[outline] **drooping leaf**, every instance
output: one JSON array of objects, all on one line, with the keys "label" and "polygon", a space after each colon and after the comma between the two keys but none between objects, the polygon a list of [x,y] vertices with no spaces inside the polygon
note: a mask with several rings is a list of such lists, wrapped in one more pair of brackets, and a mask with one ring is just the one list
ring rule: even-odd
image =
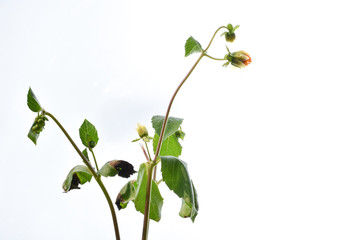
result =
[{"label": "drooping leaf", "polygon": [[112,177],[117,175],[128,179],[129,176],[137,172],[134,169],[133,165],[126,161],[122,160],[111,160],[113,161],[109,161],[105,164],[103,166],[99,171],[98,173],[103,176],[106,177]]},{"label": "drooping leaf", "polygon": [[[135,206],[136,210],[142,212],[140,213],[144,213],[146,196],[146,189],[148,173],[148,169],[149,167],[147,163],[143,163],[140,167],[137,180],[136,189],[136,197],[134,201]],[[157,221],[160,221],[161,217],[161,211],[163,203],[163,199],[158,188],[157,184],[152,180],[151,194],[150,205],[150,210],[149,215],[150,219]]]},{"label": "drooping leaf", "polygon": [[182,200],[182,205],[180,210],[179,215],[184,218],[190,217],[193,222],[194,222],[196,217],[198,213],[199,208],[198,204],[197,195],[197,193],[195,188],[192,182],[192,186],[194,191],[194,195],[195,201],[194,200],[195,206],[196,207],[192,207],[192,204],[190,204],[184,200],[184,197]]},{"label": "drooping leaf", "polygon": [[[182,123],[183,119],[181,118],[169,117],[167,123],[165,131],[163,138],[163,141],[167,138],[175,133],[179,128]],[[152,125],[157,135],[158,134],[160,136],[163,123],[164,119],[164,116],[156,115],[152,117]]]},{"label": "drooping leaf", "polygon": [[134,200],[136,196],[136,192],[135,185],[136,180],[132,180],[127,183],[124,186],[120,191],[116,199],[115,204],[118,208],[118,210],[125,209],[129,201],[133,201]]},{"label": "drooping leaf", "polygon": [[94,125],[90,123],[87,119],[85,119],[79,130],[80,137],[83,144],[86,147],[94,148],[98,142],[98,140],[99,140],[97,131]]},{"label": "drooping leaf", "polygon": [[33,141],[35,145],[37,144],[37,140],[40,134],[40,132],[42,132],[45,126],[45,121],[48,121],[47,117],[43,114],[39,114],[35,119],[29,131],[27,136]]},{"label": "drooping leaf", "polygon": [[31,88],[30,87],[27,95],[27,104],[30,110],[34,112],[39,112],[43,109],[42,108],[39,102],[36,97]]},{"label": "drooping leaf", "polygon": [[191,216],[191,214],[192,208],[186,203],[184,199],[182,199],[182,205],[180,210],[179,215],[184,218]]},{"label": "drooping leaf", "polygon": [[186,57],[192,54],[192,53],[201,52],[202,50],[202,48],[199,42],[197,41],[192,37],[192,36],[188,38],[185,45],[185,57]]},{"label": "drooping leaf", "polygon": [[[175,192],[178,197],[182,198],[184,202],[187,206],[182,205],[181,209],[179,214],[185,216],[185,217],[189,217],[194,221],[197,215],[199,207],[197,200],[197,194],[188,172],[186,163],[176,157],[170,156],[161,156],[161,169],[163,180],[170,189]],[[190,215],[188,216],[187,215],[190,211]],[[188,209],[190,207],[191,211]]]},{"label": "drooping leaf", "polygon": [[37,140],[40,134],[33,131],[32,130],[33,125],[32,125],[29,131],[27,137],[28,135],[28,138],[32,140],[35,145],[37,144]]},{"label": "drooping leaf", "polygon": [[[182,149],[182,147],[178,140],[179,136],[175,133],[169,137],[162,142],[162,146],[161,147],[159,156],[173,156],[177,157],[181,155]],[[157,147],[159,139],[159,135],[157,134],[155,134],[153,141],[153,150],[155,154]]]},{"label": "drooping leaf", "polygon": [[65,192],[67,192],[73,189],[80,189],[79,184],[85,184],[86,182],[90,182],[92,175],[90,171],[87,167],[82,165],[78,165],[71,169],[64,182],[62,188],[63,188]]}]

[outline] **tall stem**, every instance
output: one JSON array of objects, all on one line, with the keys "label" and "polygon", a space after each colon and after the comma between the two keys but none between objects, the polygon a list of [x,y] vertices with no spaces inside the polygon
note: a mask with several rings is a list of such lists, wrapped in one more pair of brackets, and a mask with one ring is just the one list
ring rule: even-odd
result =
[{"label": "tall stem", "polygon": [[101,180],[100,175],[97,174],[91,164],[83,154],[80,150],[67,132],[57,119],[51,114],[48,112],[43,111],[45,115],[47,115],[54,120],[54,121],[62,131],[65,135],[76,151],[82,159],[84,163],[88,168],[91,172],[101,189],[108,203],[111,213],[113,221],[116,240],[120,240],[120,236],[119,231],[117,220],[115,210],[110,197],[104,185]]},{"label": "tall stem", "polygon": [[159,139],[155,155],[152,161],[150,161],[151,166],[149,169],[147,181],[146,196],[144,213],[143,230],[142,240],[147,240],[148,236],[149,220],[149,216],[150,206],[152,174],[154,166],[157,164],[157,159],[159,155],[165,131],[171,108],[175,98],[180,89],[189,77],[202,58],[202,57],[206,55],[206,51],[208,50],[211,45],[214,38],[218,31],[223,28],[227,28],[225,26],[221,26],[216,30],[211,39],[208,45],[205,49],[201,51],[201,53],[199,57],[195,63],[176,89],[169,103],[164,119],[159,137]]},{"label": "tall stem", "polygon": [[155,165],[153,161],[148,162],[146,163],[151,165],[148,168],[147,177],[146,196],[146,202],[144,212],[144,216],[143,227],[142,238],[143,240],[147,240],[148,234],[150,218],[149,220],[150,205],[151,193],[152,180],[152,176],[154,168]]}]

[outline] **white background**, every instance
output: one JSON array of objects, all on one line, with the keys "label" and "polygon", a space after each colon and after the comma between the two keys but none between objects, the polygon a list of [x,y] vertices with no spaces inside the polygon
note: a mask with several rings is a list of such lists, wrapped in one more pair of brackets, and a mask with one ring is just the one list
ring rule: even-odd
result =
[{"label": "white background", "polygon": [[[17,1],[0,0],[0,79],[1,83],[0,156],[0,239],[114,239],[113,227],[108,205],[94,181],[66,194],[62,190],[61,185],[69,170],[82,162],[54,122],[49,122],[35,146],[26,136],[36,114],[27,109],[26,95],[30,85],[43,107],[57,117],[81,147],[77,131],[85,117],[97,127],[100,139],[95,151],[100,165],[111,159],[123,159],[131,162],[138,168],[144,157],[139,145],[130,141],[137,137],[135,129],[138,122],[151,127],[151,116],[164,113],[173,91],[195,61],[196,55],[184,58],[184,41],[191,35],[205,47],[217,27],[230,23],[240,25],[235,43],[229,44],[218,36],[208,52],[216,57],[224,57],[226,43],[231,51],[246,50],[254,61],[246,69],[222,68],[222,62],[203,59],[175,100],[171,116],[184,118],[183,129],[186,133],[181,159],[186,161],[199,196],[200,210],[195,222],[178,217],[181,202],[163,183],[159,186],[165,199],[160,223],[151,221],[149,239],[234,239],[253,240],[274,239],[278,240],[313,239],[360,239],[360,132],[359,15],[355,0],[333,1],[308,0],[300,1],[241,1],[194,1],[93,1],[89,0]],[[117,213],[122,240],[141,239],[142,216],[130,203],[128,208]],[[113,199],[127,179],[111,178],[104,180]]]}]

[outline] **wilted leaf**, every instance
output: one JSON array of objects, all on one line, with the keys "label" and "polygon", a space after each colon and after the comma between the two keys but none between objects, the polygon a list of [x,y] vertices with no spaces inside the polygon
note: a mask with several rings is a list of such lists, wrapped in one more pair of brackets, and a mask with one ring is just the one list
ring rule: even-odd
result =
[{"label": "wilted leaf", "polygon": [[170,156],[161,156],[161,169],[163,180],[169,188],[169,189],[173,190],[178,197],[182,198],[186,205],[185,207],[183,202],[180,214],[185,216],[189,211],[188,207],[191,209],[189,217],[194,221],[199,209],[197,198],[197,194],[188,172],[186,163],[176,157]]},{"label": "wilted leaf", "polygon": [[82,165],[78,165],[71,169],[64,182],[62,188],[63,186],[64,191],[67,192],[73,189],[80,189],[79,184],[81,184],[81,185],[87,182],[90,182],[92,175],[90,171],[87,167]]},{"label": "wilted leaf", "polygon": [[129,201],[133,201],[135,199],[136,195],[136,190],[134,185],[136,181],[137,180],[131,180],[121,189],[116,199],[115,204],[118,208],[118,210],[125,208],[126,208],[127,205]]},{"label": "wilted leaf", "polygon": [[129,176],[137,172],[134,169],[133,165],[126,161],[122,160],[113,160],[108,162],[99,170],[99,174],[105,177],[112,177],[116,175],[126,178],[131,177]]}]

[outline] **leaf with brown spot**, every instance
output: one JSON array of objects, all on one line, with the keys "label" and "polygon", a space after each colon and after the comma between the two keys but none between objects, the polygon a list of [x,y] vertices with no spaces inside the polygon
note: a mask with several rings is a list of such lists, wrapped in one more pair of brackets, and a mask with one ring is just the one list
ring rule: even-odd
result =
[{"label": "leaf with brown spot", "polygon": [[122,160],[114,160],[107,162],[99,171],[98,173],[103,176],[106,177],[112,177],[117,175],[122,177],[127,178],[129,177],[136,172],[134,169],[133,165],[126,161]]},{"label": "leaf with brown spot", "polygon": [[63,188],[65,192],[67,192],[73,189],[80,189],[79,184],[83,185],[84,184],[87,182],[90,182],[92,175],[90,171],[87,167],[82,165],[78,165],[71,169],[64,182],[62,188]]}]

